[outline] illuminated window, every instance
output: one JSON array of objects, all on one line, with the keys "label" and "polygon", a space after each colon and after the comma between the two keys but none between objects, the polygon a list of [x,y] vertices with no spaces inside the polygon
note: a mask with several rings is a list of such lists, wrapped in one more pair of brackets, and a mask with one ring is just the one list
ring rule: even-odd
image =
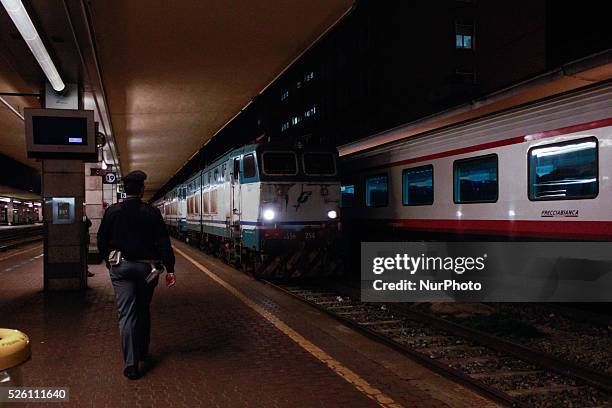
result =
[{"label": "illuminated window", "polygon": [[284,122],[281,127],[281,131],[286,131],[290,126],[290,122],[288,121],[286,122]]},{"label": "illuminated window", "polygon": [[304,82],[308,82],[314,79],[314,72],[312,71],[308,71],[304,76]]},{"label": "illuminated window", "polygon": [[314,105],[304,113],[304,117],[307,118],[309,118],[315,115],[317,111],[316,106],[317,105]]},{"label": "illuminated window", "polygon": [[460,24],[456,23],[456,49],[473,49],[474,45],[474,26],[470,24]]},{"label": "illuminated window", "polygon": [[598,144],[596,138],[588,138],[534,147],[529,150],[529,200],[550,200],[583,199],[595,198],[598,194]]},{"label": "illuminated window", "polygon": [[281,101],[282,101],[286,100],[289,96],[289,92],[288,90],[284,90],[281,94]]},{"label": "illuminated window", "polygon": [[340,191],[340,207],[345,208],[349,208],[354,206],[355,194],[355,184],[348,184],[346,185],[342,185]]},{"label": "illuminated window", "polygon": [[479,203],[496,202],[498,198],[498,159],[496,154],[454,161],[454,203]]},{"label": "illuminated window", "polygon": [[387,206],[388,202],[388,176],[384,174],[367,177],[365,185],[366,201],[366,207],[382,207]]},{"label": "illuminated window", "polygon": [[300,122],[301,122],[302,119],[300,115],[298,115],[293,117],[292,117],[291,121],[292,125],[296,125]]},{"label": "illuminated window", "polygon": [[414,205],[429,205],[433,204],[434,197],[433,194],[433,165],[428,165],[404,170],[402,176],[402,182],[403,186],[402,193],[402,197],[403,205],[411,206]]}]

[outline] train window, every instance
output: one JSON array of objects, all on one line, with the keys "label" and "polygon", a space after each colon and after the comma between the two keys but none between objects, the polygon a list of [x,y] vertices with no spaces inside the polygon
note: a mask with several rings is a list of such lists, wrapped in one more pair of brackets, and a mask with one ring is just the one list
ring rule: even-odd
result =
[{"label": "train window", "polygon": [[596,138],[588,138],[530,148],[529,153],[529,200],[558,200],[595,198],[598,194],[598,144]]},{"label": "train window", "polygon": [[432,205],[434,200],[433,185],[433,165],[427,165],[403,170],[402,177],[402,199],[403,205],[409,206],[424,205]]},{"label": "train window", "polygon": [[219,172],[219,168],[216,168],[214,171],[214,175],[213,179],[215,183],[218,183],[220,180]]},{"label": "train window", "polygon": [[253,154],[252,153],[244,156],[243,163],[243,177],[247,179],[250,178],[256,177],[257,173],[256,169],[255,158]]},{"label": "train window", "polygon": [[233,167],[233,178],[234,180],[238,180],[240,170],[240,159],[238,158],[234,158]]},{"label": "train window", "polygon": [[303,162],[304,172],[308,175],[332,175],[336,174],[335,162],[335,158],[333,154],[328,152],[309,152],[303,154]]},{"label": "train window", "polygon": [[454,201],[456,204],[461,203],[477,203],[496,202],[498,198],[498,158],[496,154],[454,161]]},{"label": "train window", "polygon": [[366,207],[382,207],[387,206],[388,202],[388,176],[385,174],[381,174],[377,175],[371,176],[366,177],[365,189],[366,197]]},{"label": "train window", "polygon": [[346,185],[341,185],[340,190],[340,208],[350,208],[354,206],[355,194],[355,184],[348,184]]},{"label": "train window", "polygon": [[291,152],[265,152],[262,154],[263,166],[263,172],[268,175],[297,175],[297,161],[295,153]]}]

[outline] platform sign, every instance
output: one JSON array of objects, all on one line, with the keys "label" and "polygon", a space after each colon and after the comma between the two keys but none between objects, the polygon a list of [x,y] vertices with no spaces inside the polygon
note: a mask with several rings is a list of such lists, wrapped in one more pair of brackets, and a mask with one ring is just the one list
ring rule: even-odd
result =
[{"label": "platform sign", "polygon": [[118,180],[117,181],[117,177],[116,172],[106,172],[106,173],[103,178],[103,183],[106,184],[116,184]]}]

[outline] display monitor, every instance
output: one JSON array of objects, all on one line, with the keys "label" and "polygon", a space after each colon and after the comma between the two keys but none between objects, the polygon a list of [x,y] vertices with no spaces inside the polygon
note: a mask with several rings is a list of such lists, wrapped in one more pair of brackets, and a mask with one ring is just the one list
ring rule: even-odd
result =
[{"label": "display monitor", "polygon": [[28,157],[33,158],[69,159],[88,161],[97,161],[98,157],[96,147],[94,117],[93,111],[85,110],[43,109],[25,108],[25,117],[26,140]]}]

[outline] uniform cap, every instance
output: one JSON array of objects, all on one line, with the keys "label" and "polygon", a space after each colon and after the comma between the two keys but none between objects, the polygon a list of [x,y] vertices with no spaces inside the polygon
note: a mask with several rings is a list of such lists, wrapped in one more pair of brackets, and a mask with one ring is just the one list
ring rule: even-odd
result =
[{"label": "uniform cap", "polygon": [[125,176],[123,177],[123,181],[126,182],[144,183],[147,177],[146,173],[143,173],[145,172],[138,170],[136,170],[129,173]]}]

